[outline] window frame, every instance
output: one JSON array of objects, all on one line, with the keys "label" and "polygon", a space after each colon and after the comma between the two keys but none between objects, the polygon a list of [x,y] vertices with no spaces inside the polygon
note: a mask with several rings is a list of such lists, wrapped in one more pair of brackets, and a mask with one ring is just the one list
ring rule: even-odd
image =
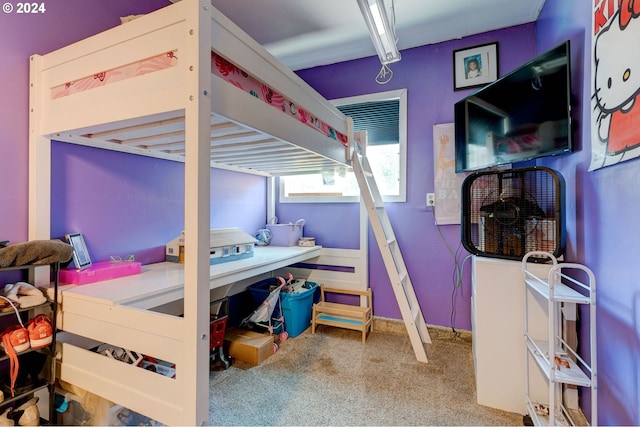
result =
[{"label": "window frame", "polygon": [[[368,94],[330,100],[333,105],[337,106],[379,101],[392,100],[397,99],[399,103],[398,131],[399,165],[399,184],[398,195],[383,195],[383,202],[402,203],[406,202],[407,184],[407,88],[395,90]],[[284,183],[281,176],[278,180],[278,197],[279,203],[351,203],[360,201],[360,196],[300,196],[290,197],[285,195]]]}]

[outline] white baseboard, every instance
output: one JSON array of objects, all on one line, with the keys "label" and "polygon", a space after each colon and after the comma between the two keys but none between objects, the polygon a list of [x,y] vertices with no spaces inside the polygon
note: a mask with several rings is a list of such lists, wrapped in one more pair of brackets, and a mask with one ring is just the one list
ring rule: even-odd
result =
[{"label": "white baseboard", "polygon": [[[404,322],[400,319],[394,319],[375,316],[373,317],[374,324],[373,332],[383,332],[401,334],[407,335],[407,331]],[[437,325],[427,325],[430,334],[432,338],[439,337],[443,338],[456,336],[457,337],[471,340],[472,335],[471,331],[456,329],[455,332],[450,328]]]}]

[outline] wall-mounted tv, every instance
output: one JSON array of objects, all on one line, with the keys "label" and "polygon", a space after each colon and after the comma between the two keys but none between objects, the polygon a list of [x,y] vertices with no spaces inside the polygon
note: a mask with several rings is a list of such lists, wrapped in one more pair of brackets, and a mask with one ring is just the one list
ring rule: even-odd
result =
[{"label": "wall-mounted tv", "polygon": [[542,157],[561,154],[572,150],[571,126],[571,100],[570,41],[566,42],[539,56],[455,104],[455,144],[456,172],[473,171],[500,165],[515,163]]}]

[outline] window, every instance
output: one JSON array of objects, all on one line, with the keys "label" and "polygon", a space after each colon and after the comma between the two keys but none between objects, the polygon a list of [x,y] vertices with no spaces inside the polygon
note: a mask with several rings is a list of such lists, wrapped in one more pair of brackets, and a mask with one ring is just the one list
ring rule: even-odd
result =
[{"label": "window", "polygon": [[[407,90],[399,90],[340,99],[332,101],[343,113],[352,117],[354,122],[354,130],[367,130],[367,156],[383,199],[388,202],[406,202],[406,100]],[[353,202],[359,200],[359,188],[353,172],[340,168],[321,173],[280,177],[280,203],[313,202]]]}]

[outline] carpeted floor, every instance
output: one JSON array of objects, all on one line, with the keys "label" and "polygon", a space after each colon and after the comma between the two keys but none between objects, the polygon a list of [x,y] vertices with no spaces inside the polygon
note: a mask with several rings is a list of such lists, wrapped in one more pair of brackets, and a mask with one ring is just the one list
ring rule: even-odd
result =
[{"label": "carpeted floor", "polygon": [[314,336],[308,330],[296,337],[281,343],[280,350],[255,368],[242,363],[235,364],[228,370],[210,372],[210,424],[215,425],[333,425],[337,426],[382,425],[522,425],[522,414],[509,413],[481,406],[476,403],[472,349],[470,336],[457,336],[448,330],[429,329],[433,343],[427,345],[429,364],[423,364],[416,361],[408,336],[396,333],[375,331],[369,335],[366,344],[362,344],[359,332],[321,326]]}]

